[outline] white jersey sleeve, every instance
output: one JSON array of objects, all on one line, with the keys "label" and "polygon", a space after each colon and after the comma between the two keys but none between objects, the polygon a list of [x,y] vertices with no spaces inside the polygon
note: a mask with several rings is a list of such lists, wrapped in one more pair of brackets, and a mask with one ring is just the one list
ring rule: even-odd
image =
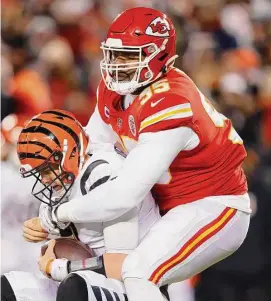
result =
[{"label": "white jersey sleeve", "polygon": [[[172,162],[180,151],[188,148],[195,147],[198,142],[198,138],[191,128],[184,127],[174,129],[161,132],[141,134],[138,142],[136,146],[129,154],[125,160],[122,168],[117,177],[114,181],[109,181],[102,186],[91,192],[86,196],[74,199],[67,203],[60,206],[58,212],[58,217],[60,221],[80,221],[84,222],[89,221],[96,222],[105,221],[109,221],[117,218],[126,212],[139,205],[153,186],[167,170]],[[86,210],[81,210],[80,207],[83,207],[87,198],[94,204]],[[77,203],[77,210],[73,210],[73,203]]]},{"label": "white jersey sleeve", "polygon": [[104,230],[103,230],[105,245],[106,253],[121,253],[128,254],[134,250],[138,246],[139,242],[139,208],[135,207],[118,218],[112,221],[104,223]]},{"label": "white jersey sleeve", "polygon": [[104,122],[101,117],[98,110],[98,109],[97,105],[94,112],[91,116],[88,123],[85,128],[85,130],[90,139],[90,150],[94,150],[103,149],[108,146],[107,145],[107,144],[114,145],[118,138],[116,134],[113,130],[112,127]]},{"label": "white jersey sleeve", "polygon": [[[94,223],[96,222],[83,223],[78,220],[74,222],[78,232],[79,239],[95,251],[96,254],[101,253],[100,251],[110,253],[123,253],[127,254],[137,247],[139,240],[139,208],[133,208],[133,209],[114,220],[107,223]],[[95,152],[86,163],[74,188],[75,192],[72,196],[87,195],[108,181],[110,181],[116,177],[118,172],[121,168],[123,163],[123,158],[114,151],[105,151],[100,150]],[[93,204],[92,199],[85,199],[85,205],[80,207],[80,210],[87,211]],[[73,201],[73,210],[77,210],[77,203]]]}]

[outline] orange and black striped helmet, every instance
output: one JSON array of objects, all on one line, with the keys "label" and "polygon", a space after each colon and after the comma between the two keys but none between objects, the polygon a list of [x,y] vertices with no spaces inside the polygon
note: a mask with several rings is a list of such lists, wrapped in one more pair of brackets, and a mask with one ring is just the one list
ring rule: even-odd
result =
[{"label": "orange and black striped helmet", "polygon": [[[32,190],[32,194],[41,201],[53,206],[57,204],[66,197],[72,186],[82,167],[86,153],[88,144],[88,138],[82,126],[69,111],[58,110],[49,110],[41,113],[33,117],[22,130],[17,143],[17,151],[21,166],[20,172],[23,177],[35,176],[36,180]],[[50,184],[42,184],[40,171],[47,170],[55,171],[53,167],[57,165],[60,173],[55,173],[55,178]],[[61,193],[56,196],[53,190],[53,184],[56,180],[60,180],[63,188]]]}]

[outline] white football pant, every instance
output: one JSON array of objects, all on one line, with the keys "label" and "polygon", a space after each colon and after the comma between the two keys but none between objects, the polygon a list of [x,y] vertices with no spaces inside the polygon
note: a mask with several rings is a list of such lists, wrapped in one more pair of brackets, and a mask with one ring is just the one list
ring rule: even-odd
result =
[{"label": "white football pant", "polygon": [[[198,201],[183,205],[178,206],[172,209],[157,222],[137,248],[125,259],[122,272],[127,294],[130,301],[146,301],[153,300],[157,301],[164,300],[159,292],[158,287],[187,279],[199,273],[214,264],[229,256],[239,248],[245,239],[248,230],[250,219],[250,213],[225,206],[217,201],[217,197],[210,197]],[[240,196],[240,202],[249,201],[248,195]]]}]

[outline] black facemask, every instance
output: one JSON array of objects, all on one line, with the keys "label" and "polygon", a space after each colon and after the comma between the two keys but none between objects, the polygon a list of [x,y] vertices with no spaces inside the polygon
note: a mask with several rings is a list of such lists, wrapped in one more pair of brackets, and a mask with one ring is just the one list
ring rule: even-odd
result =
[{"label": "black facemask", "polygon": [[[76,178],[72,173],[68,173],[63,170],[61,166],[61,161],[63,157],[63,153],[56,151],[58,152],[53,152],[51,156],[47,158],[45,162],[36,168],[26,171],[23,169],[21,169],[21,175],[25,178],[32,176],[34,176],[36,179],[32,189],[32,195],[40,201],[52,207],[67,201],[67,198]],[[53,180],[46,184],[42,183],[41,172],[46,170],[52,172],[55,176]],[[63,188],[59,191],[54,191],[53,187],[57,180]],[[52,156],[55,162],[59,167],[59,174],[56,173],[52,165]]]}]

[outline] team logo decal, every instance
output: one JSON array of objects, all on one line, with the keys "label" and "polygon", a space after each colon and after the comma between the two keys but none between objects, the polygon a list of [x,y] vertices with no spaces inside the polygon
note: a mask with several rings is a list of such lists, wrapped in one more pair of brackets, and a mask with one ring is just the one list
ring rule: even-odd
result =
[{"label": "team logo decal", "polygon": [[110,117],[109,110],[107,106],[105,106],[104,109],[104,113],[107,118],[109,118]]},{"label": "team logo decal", "polygon": [[117,124],[118,128],[121,128],[122,126],[122,119],[121,118],[117,118]]},{"label": "team logo decal", "polygon": [[170,28],[168,23],[166,20],[159,17],[153,20],[147,28],[145,32],[148,35],[162,37],[169,37],[169,32]]},{"label": "team logo decal", "polygon": [[131,132],[135,137],[136,135],[136,129],[135,120],[133,116],[131,114],[128,119],[129,127]]}]

